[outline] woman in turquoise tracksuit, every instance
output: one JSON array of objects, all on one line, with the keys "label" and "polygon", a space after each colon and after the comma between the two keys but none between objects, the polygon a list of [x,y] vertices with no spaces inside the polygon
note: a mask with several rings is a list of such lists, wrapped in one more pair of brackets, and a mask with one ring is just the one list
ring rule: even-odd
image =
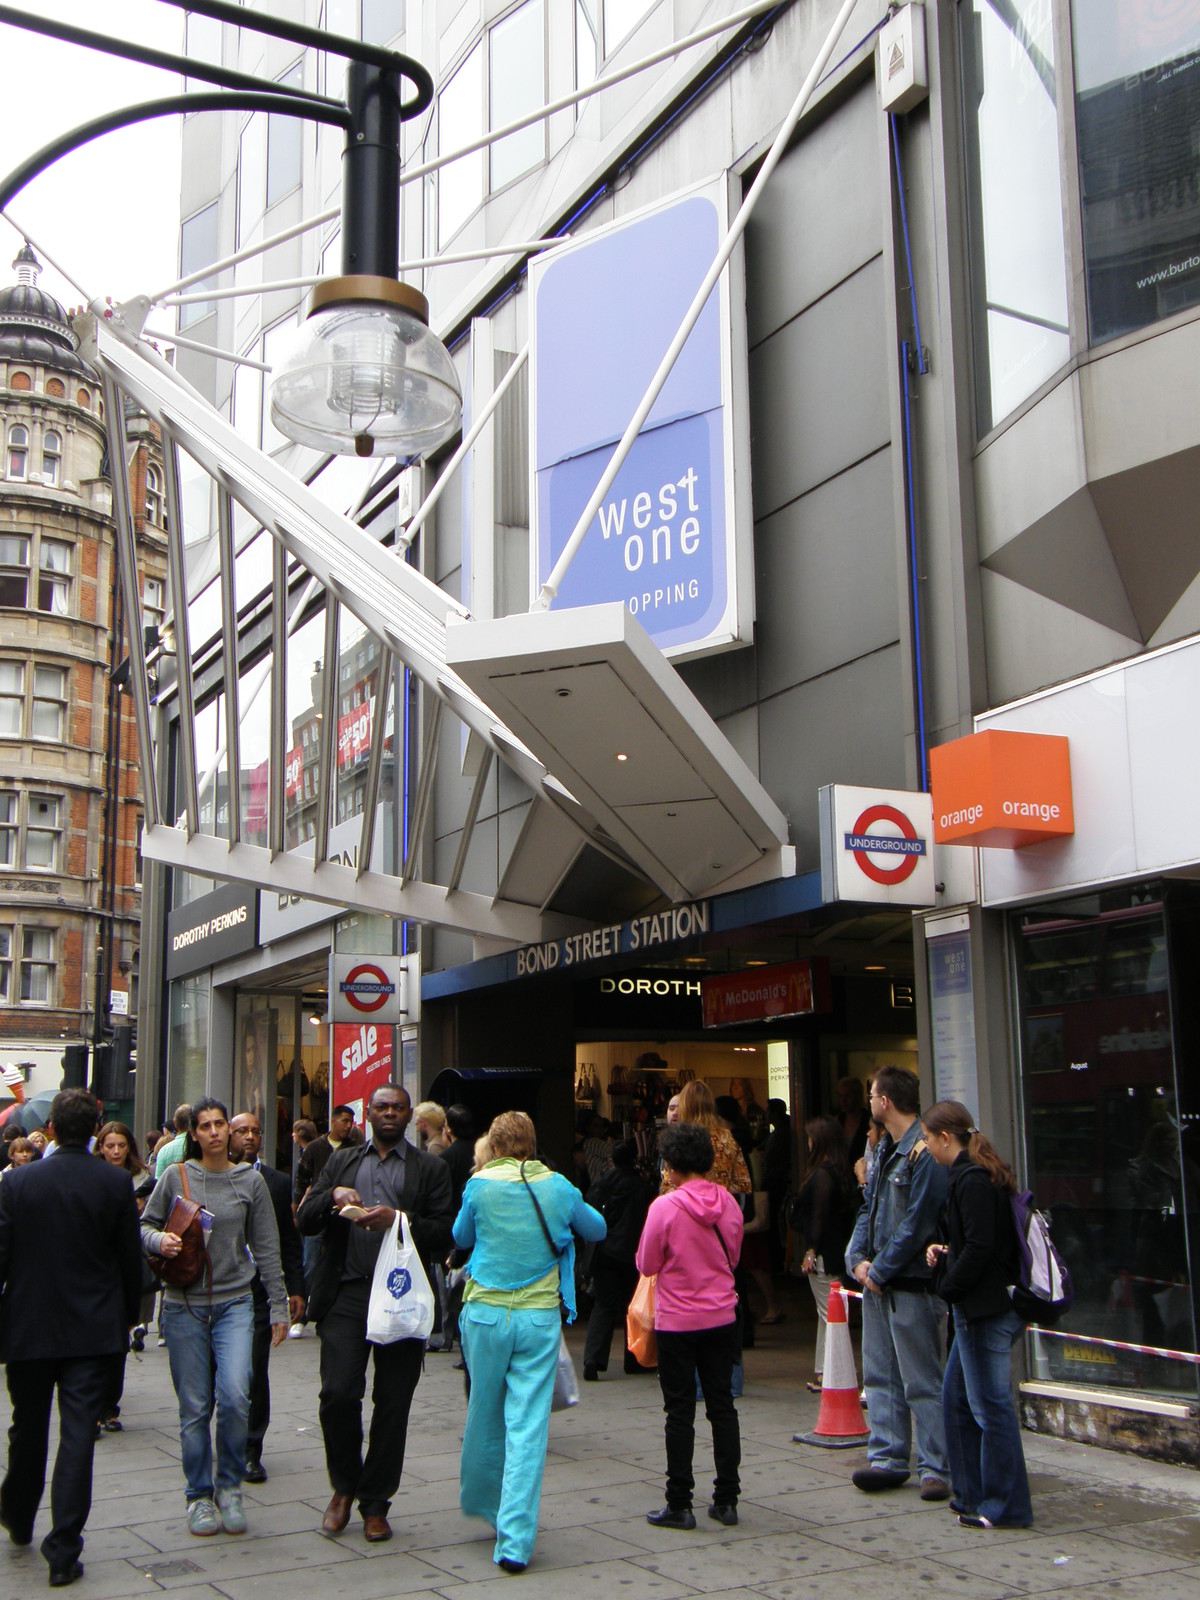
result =
[{"label": "woman in turquoise tracksuit", "polygon": [[532,1121],[523,1112],[498,1115],[487,1134],[494,1157],[467,1183],[453,1231],[456,1243],[471,1252],[459,1326],[462,1351],[471,1382],[460,1469],[460,1504],[464,1514],[484,1517],[496,1530],[494,1561],[507,1572],[521,1572],[528,1563],[534,1544],[561,1327],[560,1295],[570,1321],[575,1319],[573,1230],[587,1241],[605,1237],[605,1218],[585,1203],[574,1185],[533,1158],[537,1139]]}]

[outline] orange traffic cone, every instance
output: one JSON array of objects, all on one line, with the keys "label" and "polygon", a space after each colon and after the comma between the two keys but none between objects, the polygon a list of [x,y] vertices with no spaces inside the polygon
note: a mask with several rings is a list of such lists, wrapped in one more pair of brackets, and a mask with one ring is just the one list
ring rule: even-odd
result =
[{"label": "orange traffic cone", "polygon": [[812,1432],[794,1436],[795,1441],[832,1449],[850,1448],[861,1445],[867,1439],[868,1431],[859,1400],[859,1389],[846,1313],[846,1298],[836,1281],[830,1288],[827,1309],[825,1363],[818,1420]]}]

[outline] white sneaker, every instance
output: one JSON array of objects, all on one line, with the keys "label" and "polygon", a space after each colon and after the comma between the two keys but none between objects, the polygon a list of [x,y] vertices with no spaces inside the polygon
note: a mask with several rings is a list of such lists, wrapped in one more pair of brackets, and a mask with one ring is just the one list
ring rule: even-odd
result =
[{"label": "white sneaker", "polygon": [[291,1325],[288,1330],[287,1337],[290,1339],[298,1339],[304,1337],[305,1324],[298,1322]]},{"label": "white sneaker", "polygon": [[247,1527],[243,1504],[241,1488],[223,1488],[216,1491],[216,1509],[221,1527],[227,1534],[237,1534],[244,1533]]},{"label": "white sneaker", "polygon": [[222,1528],[222,1521],[212,1499],[206,1498],[198,1498],[189,1503],[187,1513],[187,1521],[189,1532],[196,1536],[209,1536],[218,1534]]}]

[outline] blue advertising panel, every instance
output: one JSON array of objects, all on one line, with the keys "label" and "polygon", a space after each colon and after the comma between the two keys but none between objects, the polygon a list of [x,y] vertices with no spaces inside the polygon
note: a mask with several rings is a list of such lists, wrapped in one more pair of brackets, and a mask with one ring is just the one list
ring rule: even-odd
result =
[{"label": "blue advertising panel", "polygon": [[[713,292],[552,601],[555,608],[622,600],[664,652],[684,656],[749,640],[750,614],[748,468],[735,452],[746,431],[734,425],[744,393],[744,297],[739,256]],[[532,262],[531,403],[535,589],[548,577],[717,252],[728,219],[723,179],[549,253]],[[735,328],[730,305],[736,305],[742,326]]]}]

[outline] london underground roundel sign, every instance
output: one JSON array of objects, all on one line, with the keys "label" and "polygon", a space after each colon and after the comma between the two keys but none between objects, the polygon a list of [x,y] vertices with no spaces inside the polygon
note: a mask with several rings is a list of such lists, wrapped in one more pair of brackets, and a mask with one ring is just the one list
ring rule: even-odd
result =
[{"label": "london underground roundel sign", "polygon": [[937,903],[933,860],[933,820],[931,796],[922,792],[871,789],[857,786],[830,785],[819,792],[823,899],[926,907]]},{"label": "london underground roundel sign", "polygon": [[[926,840],[918,837],[911,819],[897,807],[885,804],[878,804],[865,808],[856,820],[852,831],[845,836],[844,846],[852,851],[861,870],[874,882],[887,885],[902,883],[913,874],[920,856],[926,854]],[[890,863],[885,866],[877,864],[882,857]],[[899,834],[892,833],[891,828],[899,829]],[[879,824],[887,825],[881,830]]]},{"label": "london underground roundel sign", "polygon": [[395,991],[395,985],[379,965],[368,962],[362,962],[351,969],[341,981],[340,989],[349,1005],[359,1012],[370,1014],[385,1006]]}]

